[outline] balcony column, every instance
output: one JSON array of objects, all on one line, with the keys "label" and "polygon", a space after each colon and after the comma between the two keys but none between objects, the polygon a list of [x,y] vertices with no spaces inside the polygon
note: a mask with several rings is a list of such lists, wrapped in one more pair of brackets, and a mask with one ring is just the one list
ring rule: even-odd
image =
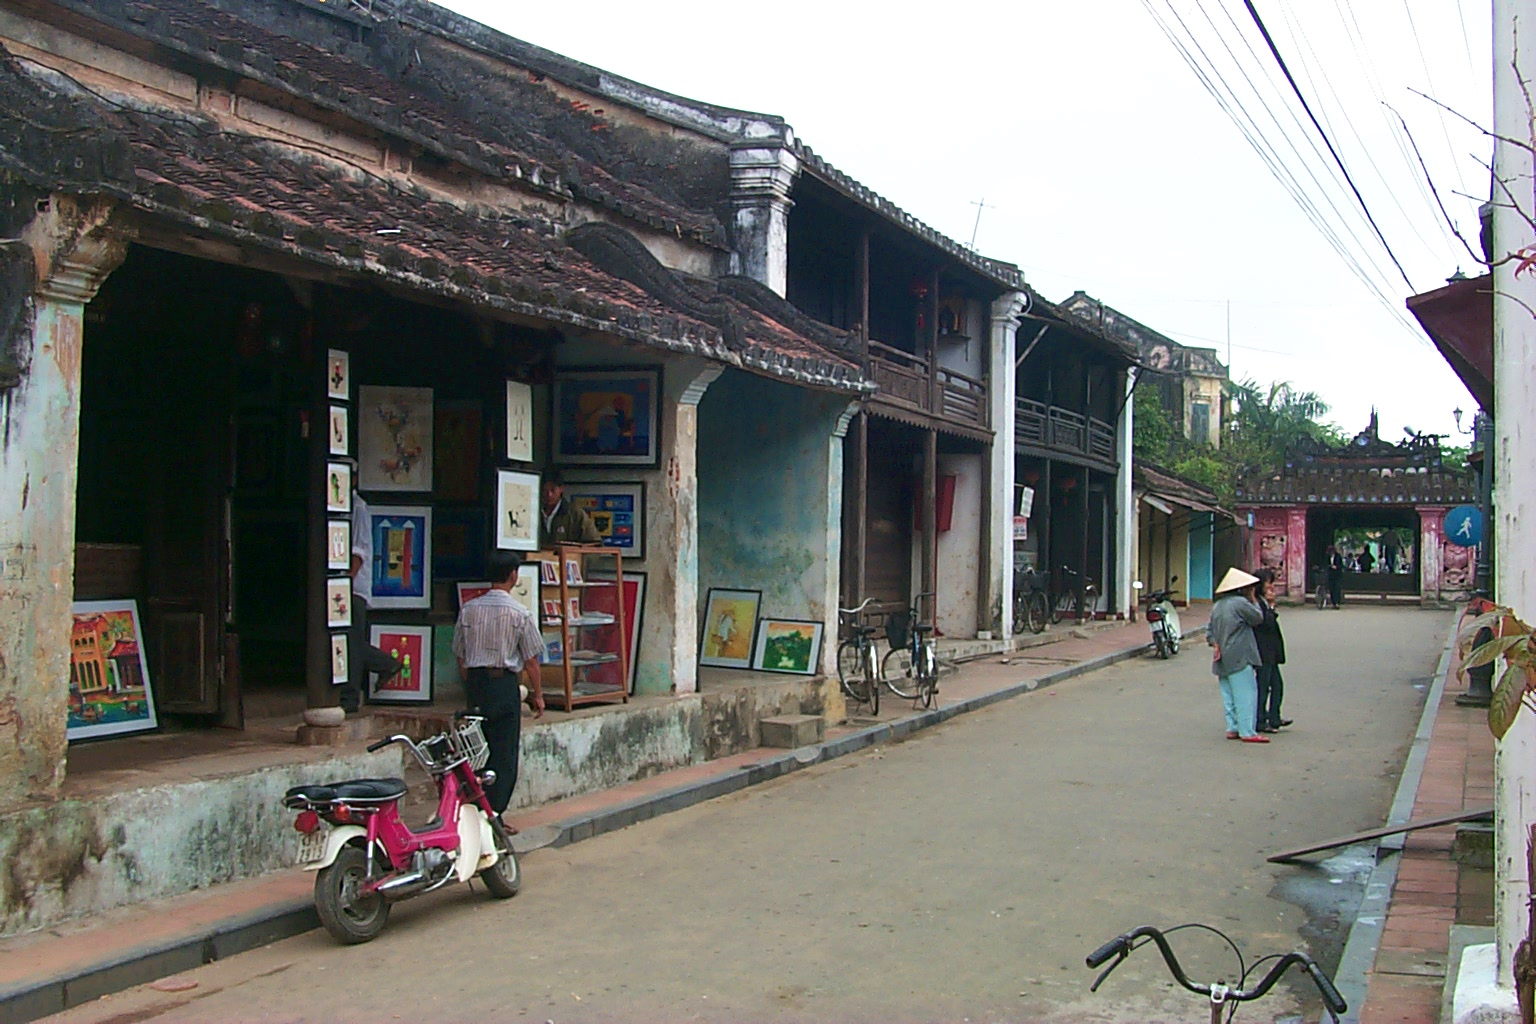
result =
[{"label": "balcony column", "polygon": [[780,296],[785,296],[787,285],[787,216],[792,204],[788,194],[800,169],[800,161],[788,147],[787,138],[745,140],[732,145],[729,159],[732,183],[733,231],[736,271],[763,284]]},{"label": "balcony column", "polygon": [[993,430],[988,469],[988,521],[984,524],[986,555],[982,560],[981,623],[990,623],[995,635],[1007,640],[1012,631],[1013,558],[1012,521],[1017,499],[1015,491],[1016,379],[1014,364],[1017,333],[1027,298],[1021,292],[1007,292],[991,304],[988,387],[989,417]]},{"label": "balcony column", "polygon": [[1137,596],[1132,586],[1135,569],[1135,547],[1137,540],[1137,521],[1135,500],[1132,493],[1133,461],[1133,391],[1137,382],[1129,372],[1123,376],[1124,398],[1117,428],[1115,453],[1118,465],[1115,483],[1116,546],[1114,563],[1116,607],[1109,608],[1110,613],[1118,610],[1128,619],[1134,619]]}]

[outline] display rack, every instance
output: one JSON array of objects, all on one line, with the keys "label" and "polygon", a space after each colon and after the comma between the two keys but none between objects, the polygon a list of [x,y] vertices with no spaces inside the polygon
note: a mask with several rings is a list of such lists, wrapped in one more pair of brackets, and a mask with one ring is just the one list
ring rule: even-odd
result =
[{"label": "display rack", "polygon": [[[541,563],[541,596],[540,621],[550,655],[542,664],[545,706],[563,710],[594,703],[628,702],[628,666],[623,638],[628,635],[623,600],[622,556],[617,550],[598,546],[561,545],[552,551],[535,552],[529,559]],[[558,592],[557,603],[550,595]]]}]

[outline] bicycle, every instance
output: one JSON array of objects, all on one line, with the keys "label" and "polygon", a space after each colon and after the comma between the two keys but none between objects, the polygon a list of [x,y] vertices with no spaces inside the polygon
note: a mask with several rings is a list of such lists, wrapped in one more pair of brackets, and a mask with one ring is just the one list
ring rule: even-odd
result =
[{"label": "bicycle", "polygon": [[1047,575],[1029,569],[1015,573],[1013,604],[1013,633],[1020,636],[1025,630],[1037,634],[1044,631],[1049,621],[1050,609],[1047,593],[1049,582]]},{"label": "bicycle", "polygon": [[880,664],[876,656],[874,638],[876,628],[860,622],[858,616],[875,600],[872,596],[853,608],[838,608],[839,614],[843,618],[848,635],[839,643],[837,654],[837,666],[840,685],[845,695],[856,704],[869,704],[871,715],[877,715],[879,710]]},{"label": "bicycle", "polygon": [[1312,566],[1312,572],[1315,583],[1314,595],[1316,608],[1321,611],[1325,608],[1328,597],[1326,574],[1319,566]]},{"label": "bicycle", "polygon": [[886,632],[891,648],[882,660],[881,673],[884,682],[894,695],[920,703],[925,708],[932,707],[936,701],[938,669],[935,646],[932,636],[934,624],[920,622],[920,606],[923,598],[933,598],[933,592],[925,592],[915,596],[907,613],[893,613],[887,617]]},{"label": "bicycle", "polygon": [[[1254,1001],[1264,996],[1291,967],[1299,965],[1312,980],[1335,1024],[1348,1007],[1330,979],[1309,956],[1299,951],[1262,958],[1249,967],[1234,942],[1220,930],[1203,924],[1185,924],[1163,931],[1151,926],[1141,926],[1106,943],[1086,956],[1086,966],[1096,969],[1114,957],[1115,961],[1099,975],[1089,990],[1096,991],[1106,978],[1127,959],[1130,952],[1150,942],[1157,946],[1172,976],[1185,989],[1208,998],[1210,1003],[1210,1024],[1222,1024],[1224,1011],[1226,1021],[1233,1020],[1239,1003]],[[1237,957],[1239,973],[1235,987],[1222,979],[1206,984],[1193,983],[1186,975],[1166,939],[1167,934],[1190,928],[1197,928],[1212,932],[1225,941]],[[1242,988],[1252,972],[1271,959],[1278,961],[1253,989]]]},{"label": "bicycle", "polygon": [[[1060,570],[1062,582],[1051,604],[1050,620],[1052,624],[1058,624],[1070,615],[1079,624],[1083,623],[1090,614],[1095,601],[1096,587],[1094,583],[1064,564]],[[1081,584],[1076,586],[1071,585],[1074,580],[1081,580]]]}]

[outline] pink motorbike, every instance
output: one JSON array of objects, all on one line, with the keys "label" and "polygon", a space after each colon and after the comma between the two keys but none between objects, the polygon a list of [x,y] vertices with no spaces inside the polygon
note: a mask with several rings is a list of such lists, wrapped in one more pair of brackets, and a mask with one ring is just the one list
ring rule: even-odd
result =
[{"label": "pink motorbike", "polygon": [[480,875],[492,897],[503,899],[517,895],[522,879],[509,832],[487,802],[485,787],[494,781],[494,772],[484,769],[489,753],[479,717],[460,712],[452,729],[417,744],[405,735],[393,735],[368,746],[370,753],[396,742],[405,745],[437,785],[437,815],[418,831],[403,822],[399,804],[408,787],[400,778],[358,779],[292,788],[284,795],[283,806],[299,812],[294,824],[301,836],[299,862],[306,871],[317,871],[314,902],[321,921],[330,934],[343,943],[363,943],[376,937],[386,924],[392,903]]}]

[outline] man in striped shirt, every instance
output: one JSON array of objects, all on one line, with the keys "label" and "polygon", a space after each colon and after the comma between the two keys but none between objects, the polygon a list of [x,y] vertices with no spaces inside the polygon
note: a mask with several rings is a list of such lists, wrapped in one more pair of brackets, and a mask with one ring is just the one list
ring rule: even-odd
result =
[{"label": "man in striped shirt", "polygon": [[518,770],[521,699],[518,676],[527,681],[528,701],[536,719],[544,712],[539,660],[546,650],[534,611],[523,607],[511,595],[523,558],[515,552],[495,551],[490,560],[494,588],[463,606],[454,629],[453,646],[469,707],[485,717],[483,728],[489,749],[488,767],[496,773],[495,781],[486,794],[495,813],[502,815],[510,801]]}]

